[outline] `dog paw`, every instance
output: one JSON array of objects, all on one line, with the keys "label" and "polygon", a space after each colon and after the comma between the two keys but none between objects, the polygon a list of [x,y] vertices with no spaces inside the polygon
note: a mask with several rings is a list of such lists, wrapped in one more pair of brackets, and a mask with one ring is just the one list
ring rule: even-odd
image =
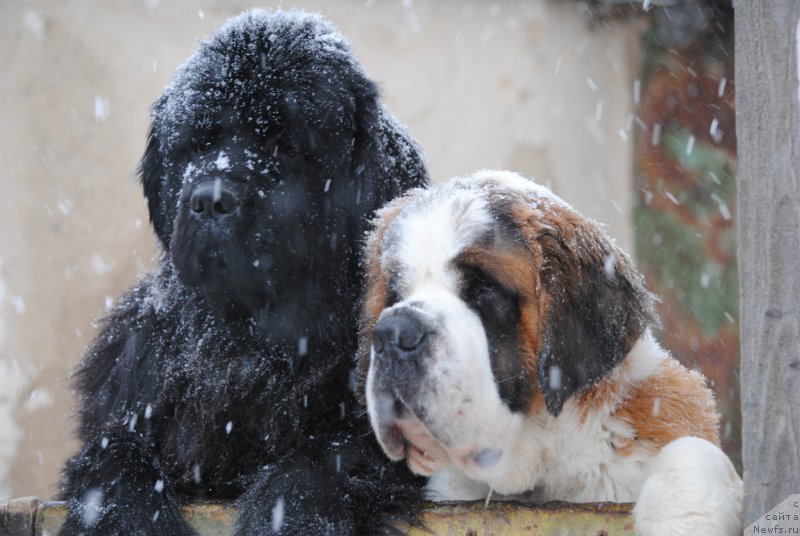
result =
[{"label": "dog paw", "polygon": [[636,532],[638,536],[694,536],[700,534],[707,536],[737,536],[742,534],[742,482],[729,459],[718,447],[703,439],[692,437],[683,437],[668,444],[657,455],[634,509]]}]

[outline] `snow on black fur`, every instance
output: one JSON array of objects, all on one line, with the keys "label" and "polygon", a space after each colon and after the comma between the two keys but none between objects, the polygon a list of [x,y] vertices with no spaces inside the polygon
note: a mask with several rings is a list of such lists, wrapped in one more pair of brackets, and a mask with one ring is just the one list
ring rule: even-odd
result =
[{"label": "snow on black fur", "polygon": [[375,532],[383,513],[411,517],[420,498],[420,483],[386,461],[370,433],[367,422],[351,391],[356,341],[356,313],[363,277],[356,257],[370,212],[406,189],[427,183],[427,174],[415,143],[381,106],[375,86],[363,73],[342,36],[326,21],[307,13],[251,11],[231,20],[190,57],[154,106],[151,132],[140,170],[152,222],[164,251],[159,267],[125,295],[108,315],[74,376],[80,399],[80,437],[84,446],[63,469],[62,492],[70,511],[61,534],[193,534],[178,513],[183,501],[202,498],[239,501],[238,534],[350,534]]}]

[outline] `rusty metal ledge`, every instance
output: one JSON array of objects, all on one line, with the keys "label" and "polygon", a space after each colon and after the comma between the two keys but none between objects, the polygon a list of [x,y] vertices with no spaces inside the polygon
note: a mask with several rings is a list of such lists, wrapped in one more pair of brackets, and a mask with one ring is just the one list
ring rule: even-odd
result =
[{"label": "rusty metal ledge", "polygon": [[[427,504],[422,517],[428,530],[396,524],[397,527],[411,536],[435,535],[456,536],[524,535],[529,536],[617,536],[634,535],[631,504],[597,503],[590,504],[550,503],[543,506],[533,507],[519,503],[497,501],[485,507],[484,502]],[[66,509],[63,502],[43,501],[31,497],[13,500],[0,500],[0,533],[4,536],[36,536],[55,535],[64,520]],[[225,536],[231,534],[237,515],[235,509],[227,503],[204,502],[185,505],[182,510],[186,519],[202,536]]]}]

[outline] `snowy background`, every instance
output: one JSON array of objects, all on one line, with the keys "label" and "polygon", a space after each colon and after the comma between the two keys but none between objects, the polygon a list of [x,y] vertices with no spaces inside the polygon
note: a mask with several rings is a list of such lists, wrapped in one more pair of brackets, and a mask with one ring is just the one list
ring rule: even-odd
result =
[{"label": "snowy background", "polygon": [[[155,245],[134,171],[144,146],[150,107],[176,68],[194,48],[196,41],[251,4],[237,1],[67,0],[58,2],[8,0],[0,3],[0,164],[0,354],[0,496],[52,496],[64,458],[77,448],[67,376],[94,333],[92,321],[152,263]],[[633,121],[641,45],[641,20],[590,21],[577,2],[536,0],[525,2],[356,0],[335,2],[283,2],[284,7],[304,7],[325,13],[348,37],[370,76],[378,82],[389,107],[424,145],[433,177],[440,180],[480,168],[509,168],[537,179],[589,216],[608,224],[608,230],[630,252],[633,245]]]}]

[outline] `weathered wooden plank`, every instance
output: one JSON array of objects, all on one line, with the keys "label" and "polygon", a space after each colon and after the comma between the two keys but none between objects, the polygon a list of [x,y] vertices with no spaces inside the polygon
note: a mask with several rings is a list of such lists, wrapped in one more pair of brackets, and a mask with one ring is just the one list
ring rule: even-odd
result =
[{"label": "weathered wooden plank", "polygon": [[798,39],[800,35],[800,4],[797,0],[738,0],[735,5],[737,135],[739,144],[738,209],[741,345],[741,377],[745,498],[745,526],[800,488],[800,308],[800,103],[798,99]]},{"label": "weathered wooden plank", "polygon": [[33,536],[35,519],[39,502],[35,497],[24,497],[15,499],[0,499],[0,535],[27,536]]},{"label": "weathered wooden plank", "polygon": [[[208,502],[204,503],[192,504],[183,506],[183,515],[187,522],[202,536],[226,536],[231,534],[237,517],[237,512],[231,505],[215,502]],[[42,501],[36,513],[35,536],[56,535],[66,516],[66,503],[54,501]]]},{"label": "weathered wooden plank", "polygon": [[529,536],[585,536],[634,535],[633,517],[629,514],[633,504],[598,503],[592,504],[552,503],[542,507],[534,508],[516,503],[496,502],[486,506],[481,502],[438,505],[426,511],[423,518],[428,530],[404,527],[398,527],[408,531],[408,536],[428,536],[432,533],[438,536],[479,536],[486,535]]},{"label": "weathered wooden plank", "polygon": [[[510,502],[494,502],[486,507],[483,502],[428,505],[422,518],[428,530],[398,525],[398,528],[412,536],[442,535],[477,536],[492,534],[538,536],[586,536],[615,535],[625,536],[634,534],[633,520],[630,514],[632,504],[585,504],[552,503],[542,507],[534,507]],[[226,536],[231,534],[237,514],[233,506],[217,503],[204,503],[184,506],[184,516],[201,536]],[[63,502],[42,502],[36,517],[36,536],[56,534],[67,513]]]}]

